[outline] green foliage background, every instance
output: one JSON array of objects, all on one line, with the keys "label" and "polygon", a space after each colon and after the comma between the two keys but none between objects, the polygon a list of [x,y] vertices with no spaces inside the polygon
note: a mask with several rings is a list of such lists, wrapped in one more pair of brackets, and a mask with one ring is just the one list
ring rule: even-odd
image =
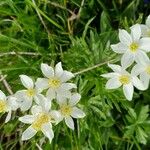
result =
[{"label": "green foliage background", "polygon": [[[150,89],[143,92],[136,90],[134,94],[134,99],[130,102],[125,99],[121,89],[113,90],[105,90],[106,79],[103,79],[100,75],[109,71],[107,65],[107,61],[118,63],[120,56],[114,53],[110,48],[110,44],[118,42],[118,28],[124,28],[128,30],[130,26],[136,23],[144,23],[146,18],[149,14],[150,10],[150,3],[146,3],[142,0],[81,0],[6,0],[0,0],[0,70],[2,74],[7,75],[6,79],[14,92],[23,88],[19,80],[19,74],[26,74],[30,76],[34,79],[41,76],[40,65],[43,62],[53,65],[62,60],[64,68],[78,74],[73,80],[78,86],[77,90],[82,96],[79,106],[85,111],[86,115],[85,119],[75,120],[75,131],[71,131],[62,123],[54,127],[55,137],[51,144],[46,140],[42,147],[45,150],[98,150],[146,150],[150,149],[150,118],[149,113],[150,93]],[[20,139],[22,132],[27,126],[17,121],[17,118],[23,114],[19,111],[13,114],[13,119],[8,123],[4,125],[4,119],[7,114],[1,114],[0,119],[0,150],[13,150],[17,149],[24,150],[31,150],[38,149],[36,143],[40,144],[40,140],[42,136],[39,132],[37,136],[26,142],[21,142]],[[79,72],[85,69],[96,65],[101,64],[100,66],[92,70],[85,72]],[[0,82],[0,89],[6,93],[9,94],[2,82]]]}]

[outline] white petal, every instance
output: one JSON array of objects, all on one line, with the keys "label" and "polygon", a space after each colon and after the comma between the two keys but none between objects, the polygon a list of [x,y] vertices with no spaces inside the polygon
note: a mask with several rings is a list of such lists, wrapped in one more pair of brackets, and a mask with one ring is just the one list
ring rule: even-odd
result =
[{"label": "white petal", "polygon": [[129,44],[132,43],[132,39],[130,35],[127,31],[123,29],[119,29],[119,38],[121,42],[122,43],[127,45],[131,45]]},{"label": "white petal", "polygon": [[66,90],[70,90],[74,88],[77,88],[76,84],[70,83],[61,83],[63,84],[59,87],[62,89]]},{"label": "white petal", "polygon": [[142,38],[141,38],[139,42],[139,49],[141,49],[147,52],[150,52],[150,38],[146,37]]},{"label": "white petal", "polygon": [[6,117],[5,122],[6,124],[11,118],[11,111],[9,111]]},{"label": "white petal", "polygon": [[22,138],[22,141],[27,140],[33,137],[37,132],[37,131],[30,126],[31,127],[29,127],[23,132],[22,136],[21,140]]},{"label": "white petal", "polygon": [[72,107],[73,106],[77,104],[81,98],[81,95],[78,93],[76,93],[72,95],[70,100],[69,103]]},{"label": "white petal", "polygon": [[42,129],[43,134],[49,139],[50,143],[51,143],[51,142],[54,137],[54,133],[52,129],[52,125],[49,123],[43,125],[41,131]]},{"label": "white petal", "polygon": [[135,87],[140,90],[145,90],[145,88],[142,82],[142,81],[139,80],[138,77],[134,76],[132,78],[132,82]]},{"label": "white petal", "polygon": [[59,97],[63,97],[70,98],[71,96],[71,92],[68,90],[60,89],[60,88],[55,92],[57,93],[56,98],[59,99]]},{"label": "white petal", "polygon": [[132,75],[137,76],[142,72],[144,71],[144,67],[140,64],[137,64],[132,68],[131,73]]},{"label": "white petal", "polygon": [[136,53],[135,58],[135,60],[136,62],[141,64],[144,65],[148,62],[149,62],[149,58],[145,52],[140,50]]},{"label": "white petal", "polygon": [[10,106],[11,110],[18,110],[16,109],[20,106],[19,105],[17,101],[17,98],[13,96],[9,96],[8,99],[8,105]]},{"label": "white petal", "polygon": [[51,100],[55,99],[56,97],[56,93],[54,89],[49,88],[46,94],[47,98]]},{"label": "white petal", "polygon": [[108,80],[106,84],[106,89],[116,89],[120,87],[122,85],[120,81],[116,78],[112,78]]},{"label": "white petal", "polygon": [[71,117],[67,117],[66,119],[65,117],[65,122],[67,126],[73,130],[74,130],[74,123],[72,118]]},{"label": "white petal", "polygon": [[120,73],[122,69],[121,66],[113,64],[108,64],[109,67],[115,72]]},{"label": "white petal", "polygon": [[121,59],[121,64],[124,69],[129,68],[127,67],[131,66],[134,61],[134,59],[135,59],[133,54],[129,52],[125,52],[127,53],[124,53]]},{"label": "white petal", "polygon": [[35,118],[33,115],[26,115],[22,117],[19,117],[19,121],[20,121],[26,124],[32,124],[34,122]]},{"label": "white petal", "polygon": [[146,24],[150,29],[150,15],[149,15],[146,20]]},{"label": "white petal", "polygon": [[128,49],[127,45],[124,44],[120,42],[121,43],[111,45],[112,50],[115,52],[120,54],[125,53],[125,51]]},{"label": "white petal", "polygon": [[60,62],[56,64],[55,69],[55,74],[57,78],[58,76],[58,78],[63,74],[63,70],[61,62]]},{"label": "white petal", "polygon": [[52,110],[50,113],[50,114],[52,117],[53,119],[54,117],[55,123],[56,124],[58,124],[61,120],[62,122],[63,118],[60,112],[55,110]]},{"label": "white petal", "polygon": [[21,81],[25,88],[26,87],[27,89],[31,88],[35,87],[34,86],[33,80],[29,77],[25,75],[21,75],[19,76],[21,80]]},{"label": "white petal", "polygon": [[6,100],[6,96],[0,89],[0,100]]},{"label": "white petal", "polygon": [[124,85],[123,86],[123,90],[124,94],[127,99],[128,100],[130,100],[128,101],[132,100],[133,94],[134,89],[132,83]]},{"label": "white petal", "polygon": [[68,71],[63,71],[63,73],[61,77],[60,78],[62,82],[65,82],[69,80],[75,76],[70,72]]},{"label": "white petal", "polygon": [[47,89],[49,87],[48,80],[49,79],[42,78],[38,78],[36,82],[35,81],[36,89],[42,90],[40,91]]},{"label": "white petal", "polygon": [[48,78],[50,78],[54,76],[54,69],[50,66],[46,64],[42,63],[41,65],[41,69],[44,76]]},{"label": "white petal", "polygon": [[113,73],[110,73],[99,75],[105,78],[113,78],[114,76],[118,76],[120,74],[116,73],[112,72]]},{"label": "white petal", "polygon": [[148,75],[148,74],[144,72],[140,74],[140,80],[142,81],[145,88],[146,90],[149,86],[150,79],[150,75]]},{"label": "white petal", "polygon": [[142,37],[149,37],[148,32],[150,29],[145,25],[141,25]]},{"label": "white petal", "polygon": [[74,118],[81,118],[85,117],[85,113],[83,111],[76,107],[73,107],[73,110],[71,116]]},{"label": "white petal", "polygon": [[26,111],[30,109],[32,105],[32,100],[30,99],[25,99],[19,104],[21,111]]},{"label": "white petal", "polygon": [[34,105],[33,107],[32,105],[31,112],[33,115],[37,115],[43,111],[42,108],[42,106],[36,105]]},{"label": "white petal", "polygon": [[139,24],[137,24],[133,25],[130,29],[131,29],[131,35],[133,39],[135,42],[139,40],[141,36],[141,29]]}]

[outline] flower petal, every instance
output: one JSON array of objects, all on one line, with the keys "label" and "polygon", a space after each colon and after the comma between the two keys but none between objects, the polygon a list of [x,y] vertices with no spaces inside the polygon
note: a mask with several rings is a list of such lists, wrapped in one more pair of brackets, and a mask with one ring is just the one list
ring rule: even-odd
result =
[{"label": "flower petal", "polygon": [[144,71],[144,67],[140,64],[137,64],[132,68],[131,73],[132,75],[137,76]]},{"label": "flower petal", "polygon": [[129,52],[125,52],[127,53],[124,53],[121,59],[121,64],[124,69],[129,68],[127,67],[131,66],[134,61],[134,59],[135,59],[133,54]]},{"label": "flower petal", "polygon": [[44,76],[48,78],[50,78],[54,76],[54,69],[50,66],[46,64],[42,63],[41,65],[41,69]]},{"label": "flower petal", "polygon": [[6,96],[0,89],[0,100],[6,100]]},{"label": "flower petal", "polygon": [[12,113],[13,112],[9,111],[6,117],[5,122],[6,123],[11,119],[11,115]]},{"label": "flower petal", "polygon": [[49,88],[46,94],[47,98],[51,100],[55,99],[56,97],[56,93],[54,89]]},{"label": "flower petal", "polygon": [[114,78],[109,79],[106,84],[106,89],[115,89],[119,88],[122,84],[121,83],[118,79],[119,78],[114,77]]},{"label": "flower petal", "polygon": [[122,43],[127,45],[131,45],[129,44],[132,43],[132,39],[130,35],[127,31],[123,29],[119,29],[119,38],[121,42]]},{"label": "flower petal", "polygon": [[21,103],[19,103],[19,108],[20,106],[21,111],[26,111],[30,109],[32,105],[32,100],[31,99],[27,99],[27,97],[25,100],[25,97]]},{"label": "flower petal", "polygon": [[72,95],[70,100],[69,103],[72,107],[73,106],[77,104],[81,98],[81,95],[78,93],[76,93]]},{"label": "flower petal", "polygon": [[81,118],[85,117],[85,113],[83,111],[76,107],[73,107],[73,110],[71,116],[74,118]]},{"label": "flower petal", "polygon": [[19,117],[19,121],[20,121],[26,124],[32,124],[34,122],[35,118],[33,115],[26,115],[22,117]]},{"label": "flower petal", "polygon": [[22,136],[21,140],[22,138],[22,141],[27,140],[33,137],[37,132],[37,131],[30,126],[31,127],[29,127],[23,132]]},{"label": "flower petal", "polygon": [[74,88],[77,88],[76,84],[70,83],[61,83],[63,84],[59,87],[63,90],[70,90]]},{"label": "flower petal", "polygon": [[53,122],[56,124],[58,124],[61,120],[62,122],[63,118],[60,112],[55,110],[51,110],[53,111],[50,111],[50,114],[55,121]]},{"label": "flower petal", "polygon": [[131,35],[134,42],[135,40],[135,42],[139,40],[141,36],[141,29],[139,24],[137,24],[133,25],[130,29],[131,29]]},{"label": "flower petal", "polygon": [[48,123],[43,125],[41,131],[42,129],[43,134],[49,139],[50,143],[51,143],[51,142],[54,137],[54,132],[53,132],[51,123]]},{"label": "flower petal", "polygon": [[149,86],[150,79],[150,75],[148,75],[148,74],[144,72],[140,74],[140,80],[142,81],[145,88],[146,90]]},{"label": "flower petal", "polygon": [[130,100],[128,101],[132,100],[133,94],[134,89],[132,83],[128,83],[130,84],[123,85],[123,90],[124,94],[127,99],[128,100]]},{"label": "flower petal", "polygon": [[57,99],[65,97],[66,98],[70,98],[71,96],[71,92],[68,90],[60,89],[60,88],[55,92],[57,93],[56,96]]},{"label": "flower petal", "polygon": [[139,78],[135,76],[132,77],[132,82],[135,87],[140,90],[145,90],[145,88],[141,80],[137,79]]},{"label": "flower petal", "polygon": [[146,25],[140,25],[142,33],[142,37],[149,37],[148,31],[150,30]]},{"label": "flower petal", "polygon": [[36,89],[39,89],[41,91],[47,89],[49,87],[48,80],[49,79],[42,78],[38,78],[36,82],[35,81]]},{"label": "flower petal", "polygon": [[33,107],[32,105],[31,112],[33,115],[37,115],[42,112],[42,106],[36,105],[34,105]]},{"label": "flower petal", "polygon": [[149,15],[146,20],[146,24],[150,29],[150,15]]},{"label": "flower petal", "polygon": [[74,123],[72,118],[70,117],[66,117],[65,120],[66,125],[73,130],[74,130]]},{"label": "flower petal", "polygon": [[61,77],[60,78],[62,82],[65,82],[69,80],[74,77],[74,74],[68,71],[64,71]]},{"label": "flower petal", "polygon": [[113,78],[114,76],[118,76],[120,74],[116,73],[112,72],[113,73],[110,73],[99,75],[105,78]]},{"label": "flower petal", "polygon": [[115,52],[120,54],[125,53],[125,51],[128,49],[127,45],[124,44],[120,42],[121,43],[111,45],[112,50]]},{"label": "flower petal", "polygon": [[150,52],[150,38],[146,37],[142,38],[141,38],[139,42],[139,49],[144,50],[146,52]]},{"label": "flower petal", "polygon": [[60,62],[56,64],[55,69],[55,74],[57,78],[58,76],[58,78],[63,74],[63,70],[61,62]]},{"label": "flower petal", "polygon": [[135,60],[136,62],[141,64],[144,65],[148,62],[149,62],[149,58],[147,54],[143,51],[141,51],[141,50],[137,52],[135,56]]},{"label": "flower petal", "polygon": [[19,76],[21,80],[21,81],[25,88],[26,86],[27,89],[35,87],[34,86],[34,84],[32,79],[26,75],[21,75]]},{"label": "flower petal", "polygon": [[108,64],[109,67],[115,72],[120,73],[122,70],[121,66],[113,64]]},{"label": "flower petal", "polygon": [[13,111],[18,110],[16,109],[20,106],[19,105],[17,101],[17,98],[13,96],[9,96],[8,99],[8,105],[10,106],[11,110],[15,110]]}]

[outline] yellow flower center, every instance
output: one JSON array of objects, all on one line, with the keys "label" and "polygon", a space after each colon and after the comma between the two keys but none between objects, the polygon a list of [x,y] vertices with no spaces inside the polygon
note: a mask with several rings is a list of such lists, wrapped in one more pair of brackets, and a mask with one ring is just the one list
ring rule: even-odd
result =
[{"label": "yellow flower center", "polygon": [[72,112],[72,107],[69,105],[62,105],[60,108],[60,112],[61,112],[63,116],[70,116]]},{"label": "yellow flower center", "polygon": [[36,93],[35,89],[31,89],[33,88],[27,90],[27,96],[32,97],[36,94]]},{"label": "yellow flower center", "polygon": [[43,113],[39,115],[36,120],[32,123],[32,127],[36,130],[38,131],[41,130],[43,124],[44,125],[46,123],[48,123],[51,119],[50,115],[46,114],[47,113]]},{"label": "yellow flower center", "polygon": [[133,42],[129,47],[131,52],[136,52],[139,46],[137,43]]},{"label": "yellow flower center", "polygon": [[146,69],[146,73],[150,75],[150,66],[147,66]]},{"label": "yellow flower center", "polygon": [[119,77],[119,81],[123,84],[129,84],[130,82],[130,77],[127,75],[122,75]]},{"label": "yellow flower center", "polygon": [[2,112],[6,112],[7,108],[7,104],[6,101],[2,100],[0,100],[0,114]]},{"label": "yellow flower center", "polygon": [[48,82],[49,86],[53,88],[58,88],[60,86],[61,82],[58,78],[50,78]]}]

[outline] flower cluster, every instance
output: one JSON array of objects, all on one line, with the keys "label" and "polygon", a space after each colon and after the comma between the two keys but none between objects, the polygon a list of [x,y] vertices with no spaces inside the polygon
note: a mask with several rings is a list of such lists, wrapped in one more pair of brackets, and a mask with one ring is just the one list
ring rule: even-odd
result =
[{"label": "flower cluster", "polygon": [[[119,29],[119,38],[120,42],[116,44],[111,45],[112,50],[117,53],[122,54],[121,61],[121,66],[113,64],[108,65],[114,72],[106,74],[103,74],[102,76],[109,79],[106,84],[106,88],[109,89],[114,89],[118,88],[122,86],[123,88],[123,92],[127,100],[132,100],[133,96],[134,88],[135,87],[140,90],[145,90],[147,89],[149,85],[150,75],[150,60],[147,54],[150,50],[150,15],[149,15],[144,26],[144,24],[136,24],[131,27],[130,28],[130,33],[123,29]],[[130,73],[126,70],[131,66],[133,66]],[[134,66],[132,65],[135,64]]]},{"label": "flower cluster", "polygon": [[[27,140],[33,137],[37,132],[41,131],[49,140],[51,142],[54,136],[53,125],[57,125],[59,123],[64,119],[66,124],[69,128],[74,129],[74,122],[72,118],[81,118],[85,116],[85,113],[76,106],[82,96],[78,93],[73,93],[72,90],[78,87],[75,84],[66,82],[75,76],[72,73],[62,69],[61,61],[53,68],[45,63],[41,64],[41,69],[44,76],[43,78],[38,78],[35,83],[29,76],[25,75],[20,75],[21,82],[25,88],[24,90],[19,90],[13,95],[6,97],[4,93],[0,90],[0,112],[8,112],[5,122],[9,121],[11,117],[11,112],[17,110],[19,107],[22,112],[28,111],[30,114],[20,117],[19,118],[20,121],[26,124],[29,124],[29,127],[23,132],[22,136],[22,140]],[[53,111],[53,105],[55,109]]]}]

